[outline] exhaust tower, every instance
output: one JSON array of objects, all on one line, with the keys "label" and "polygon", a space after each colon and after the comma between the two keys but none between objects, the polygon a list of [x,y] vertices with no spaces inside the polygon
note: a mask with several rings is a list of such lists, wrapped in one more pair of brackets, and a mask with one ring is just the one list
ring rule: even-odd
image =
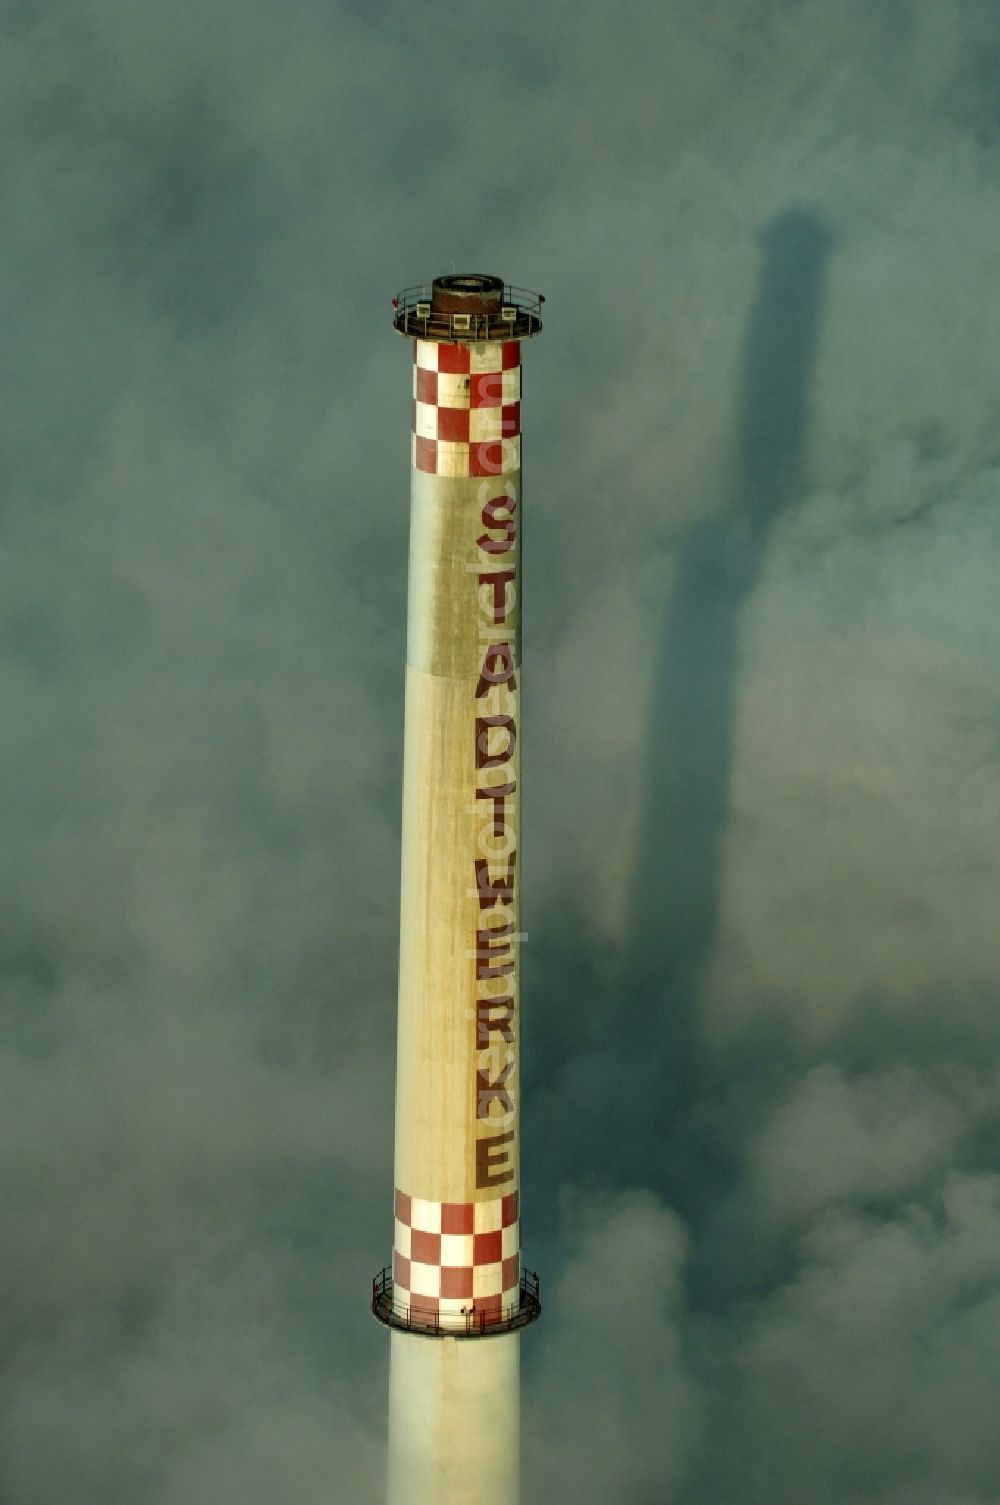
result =
[{"label": "exhaust tower", "polygon": [[400,1505],[515,1505],[518,1498],[518,1331],[540,1314],[537,1278],[521,1265],[519,1128],[520,1060],[519,944],[521,471],[520,458],[521,343],[541,330],[541,298],[479,274],[446,276],[394,298],[394,328],[413,342],[411,489],[397,1056],[393,1262],[373,1282],[372,1312],[391,1329],[388,1503]]}]

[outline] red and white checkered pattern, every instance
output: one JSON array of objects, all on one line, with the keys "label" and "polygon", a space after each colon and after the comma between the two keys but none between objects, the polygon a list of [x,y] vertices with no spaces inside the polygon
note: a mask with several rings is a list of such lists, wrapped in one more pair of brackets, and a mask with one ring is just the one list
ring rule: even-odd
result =
[{"label": "red and white checkered pattern", "polygon": [[445,1328],[452,1318],[457,1329],[465,1326],[467,1312],[489,1321],[499,1321],[503,1313],[517,1304],[519,1297],[519,1196],[517,1192],[489,1201],[470,1203],[440,1203],[419,1199],[395,1190],[394,1306],[408,1308],[414,1317],[438,1319]]},{"label": "red and white checkered pattern", "polygon": [[428,473],[457,477],[503,475],[520,468],[520,344],[516,341],[457,344],[415,340],[414,347],[412,466]]}]

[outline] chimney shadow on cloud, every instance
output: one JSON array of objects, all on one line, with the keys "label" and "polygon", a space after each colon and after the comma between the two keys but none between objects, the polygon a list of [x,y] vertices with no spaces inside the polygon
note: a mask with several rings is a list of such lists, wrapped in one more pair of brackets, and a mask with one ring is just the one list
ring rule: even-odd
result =
[{"label": "chimney shadow on cloud", "polygon": [[615,966],[576,953],[577,987],[591,981],[606,995],[598,1030],[585,1047],[537,1089],[553,1131],[544,1134],[554,1182],[565,1180],[654,1187],[688,1220],[697,1242],[735,1169],[729,1109],[720,1100],[729,1090],[699,1040],[699,1003],[717,925],[721,843],[726,829],[742,608],[754,589],[775,522],[801,492],[811,376],[819,328],[824,271],[833,239],[817,212],[793,207],[763,229],[763,271],[743,346],[741,399],[731,503],[697,524],[682,545],[652,675],[643,764],[644,792],[625,939]]}]

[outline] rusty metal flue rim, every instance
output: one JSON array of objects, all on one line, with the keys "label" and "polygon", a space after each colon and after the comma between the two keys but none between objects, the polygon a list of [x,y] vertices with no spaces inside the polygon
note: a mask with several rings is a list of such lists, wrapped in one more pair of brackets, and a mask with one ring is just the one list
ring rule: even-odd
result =
[{"label": "rusty metal flue rim", "polygon": [[[402,335],[432,341],[455,343],[526,339],[538,334],[542,327],[542,307],[545,296],[508,284],[502,284],[502,295],[497,305],[483,312],[435,308],[434,284],[422,284],[403,289],[392,298],[394,328]],[[441,283],[453,279],[438,279]]]}]

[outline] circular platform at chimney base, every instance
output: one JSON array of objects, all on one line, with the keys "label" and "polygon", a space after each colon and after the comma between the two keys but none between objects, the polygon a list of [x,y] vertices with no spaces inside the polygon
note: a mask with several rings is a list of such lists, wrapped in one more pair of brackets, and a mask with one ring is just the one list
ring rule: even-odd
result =
[{"label": "circular platform at chimney base", "polygon": [[522,1270],[520,1276],[518,1302],[496,1313],[469,1309],[466,1313],[430,1314],[395,1302],[391,1269],[387,1266],[373,1280],[371,1309],[374,1316],[384,1325],[396,1330],[432,1337],[451,1337],[467,1339],[495,1336],[521,1329],[536,1320],[541,1314],[539,1276],[534,1272]]}]

